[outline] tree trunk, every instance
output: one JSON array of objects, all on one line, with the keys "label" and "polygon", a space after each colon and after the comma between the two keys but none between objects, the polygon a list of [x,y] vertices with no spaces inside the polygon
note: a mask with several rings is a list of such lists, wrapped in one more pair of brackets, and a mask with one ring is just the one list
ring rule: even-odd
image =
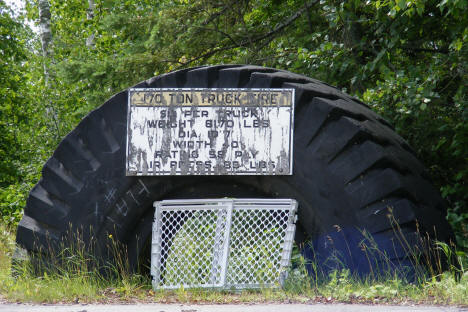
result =
[{"label": "tree trunk", "polygon": [[[51,20],[50,5],[48,0],[38,0],[39,16],[39,24],[40,36],[41,40],[42,52],[44,59],[44,78],[46,89],[50,88],[50,73],[48,63],[51,54],[50,45],[53,38],[51,30]],[[46,115],[50,117],[54,125],[55,129],[55,136],[58,142],[61,136],[59,122],[56,110],[50,98],[47,98],[46,103]]]},{"label": "tree trunk", "polygon": [[51,19],[50,6],[48,0],[38,0],[39,14],[39,24],[41,41],[43,54],[46,58],[50,54],[49,47],[52,40],[51,23]]},{"label": "tree trunk", "polygon": [[[88,4],[89,6],[87,12],[87,18],[88,20],[92,20],[94,17],[95,4],[94,0],[88,0]],[[95,39],[94,31],[93,31],[86,41],[86,46],[92,48],[94,47],[94,37]]]},{"label": "tree trunk", "polygon": [[40,34],[42,49],[42,53],[44,57],[44,72],[46,83],[49,78],[49,73],[46,58],[48,58],[50,54],[49,46],[52,41],[51,23],[51,19],[50,6],[48,0],[38,0],[39,16],[39,26]]}]

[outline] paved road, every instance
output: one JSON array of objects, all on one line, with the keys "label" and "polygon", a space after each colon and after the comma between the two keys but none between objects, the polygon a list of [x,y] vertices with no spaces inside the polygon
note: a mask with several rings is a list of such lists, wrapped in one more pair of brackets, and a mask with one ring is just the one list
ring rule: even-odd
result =
[{"label": "paved road", "polygon": [[385,311],[398,312],[402,311],[415,312],[456,312],[468,312],[467,308],[425,306],[395,306],[344,304],[314,304],[310,305],[302,304],[264,304],[242,305],[192,305],[170,304],[109,305],[35,305],[13,304],[0,304],[0,312],[94,312],[186,312],[283,312],[381,312]]}]

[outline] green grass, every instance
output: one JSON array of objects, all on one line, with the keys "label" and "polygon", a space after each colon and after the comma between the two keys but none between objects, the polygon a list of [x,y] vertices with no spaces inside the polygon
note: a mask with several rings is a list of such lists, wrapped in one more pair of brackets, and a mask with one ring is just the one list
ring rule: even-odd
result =
[{"label": "green grass", "polygon": [[[140,296],[145,296],[144,290],[152,288],[150,279],[137,275],[132,275],[128,273],[127,265],[123,258],[118,258],[115,266],[105,268],[108,274],[103,275],[99,269],[93,264],[97,263],[94,258],[86,253],[86,247],[78,244],[72,247],[65,248],[56,256],[57,261],[49,265],[48,269],[39,276],[35,272],[35,267],[28,260],[13,264],[12,256],[15,249],[14,238],[14,232],[0,224],[0,298],[11,301],[22,302],[45,302],[49,303],[64,302],[94,302],[105,301],[109,298],[115,298],[123,301]],[[109,235],[110,248],[118,249],[117,245]],[[39,257],[38,261],[43,260]]]},{"label": "green grass", "polygon": [[[124,302],[199,303],[248,303],[271,302],[336,302],[410,304],[408,303],[459,305],[468,305],[468,271],[452,267],[452,271],[430,276],[414,284],[406,282],[394,276],[388,276],[384,278],[374,278],[360,279],[351,275],[348,270],[339,270],[317,280],[310,278],[304,267],[304,259],[296,255],[296,268],[290,271],[283,289],[265,289],[253,291],[232,292],[196,289],[192,290],[179,289],[174,291],[152,291],[150,278],[129,274],[124,257],[120,258],[117,265],[108,269],[114,273],[112,278],[106,278],[90,265],[95,260],[86,255],[82,247],[77,247],[62,254],[66,260],[53,270],[38,276],[33,273],[30,265],[27,261],[15,266],[15,278],[11,273],[11,265],[12,254],[15,248],[14,239],[14,231],[0,224],[0,299],[16,302],[57,303],[97,302],[106,303]],[[451,252],[446,245],[440,244],[441,252]],[[456,270],[460,270],[460,277],[457,281]]]}]

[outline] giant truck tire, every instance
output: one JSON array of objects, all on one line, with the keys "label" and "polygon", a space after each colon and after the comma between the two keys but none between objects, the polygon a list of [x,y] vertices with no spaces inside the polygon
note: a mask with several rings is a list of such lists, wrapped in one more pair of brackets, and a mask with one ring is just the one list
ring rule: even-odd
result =
[{"label": "giant truck tire", "polygon": [[304,253],[323,272],[336,268],[345,267],[358,274],[374,273],[379,270],[408,270],[405,274],[414,276],[413,257],[424,253],[421,236],[446,241],[452,240],[452,233],[446,220],[444,204],[438,192],[431,184],[427,173],[406,142],[395,133],[390,124],[359,101],[322,82],[285,71],[254,66],[231,65],[201,67],[181,70],[158,76],[138,84],[134,88],[295,88],[294,145],[294,171],[292,176],[164,176],[138,177],[125,175],[127,108],[127,91],[120,92],[84,118],[75,129],[65,137],[43,168],[42,177],[30,192],[17,232],[17,243],[32,254],[60,248],[69,243],[69,232],[81,231],[82,239],[87,242],[94,238],[93,253],[102,261],[112,259],[108,249],[109,235],[127,249],[131,269],[136,269],[142,264],[148,265],[150,257],[151,227],[153,219],[153,202],[164,199],[238,197],[295,198],[299,203],[296,243],[303,247]]}]

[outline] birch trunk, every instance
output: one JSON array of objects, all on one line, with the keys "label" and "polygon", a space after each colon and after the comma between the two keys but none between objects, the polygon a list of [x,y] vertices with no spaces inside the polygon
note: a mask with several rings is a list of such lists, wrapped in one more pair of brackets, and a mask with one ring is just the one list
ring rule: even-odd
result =
[{"label": "birch trunk", "polygon": [[[89,6],[87,12],[87,18],[88,20],[92,20],[94,17],[95,4],[94,0],[88,0],[88,4]],[[91,48],[94,47],[94,40],[95,36],[93,31],[90,36],[86,39],[86,46]]]},{"label": "birch trunk", "polygon": [[[38,0],[39,16],[39,27],[43,58],[44,56],[44,78],[46,87],[49,88],[50,86],[50,74],[48,65],[50,56],[51,55],[50,46],[53,38],[51,30],[51,20],[50,5],[48,0]],[[60,127],[57,112],[50,98],[48,98],[46,104],[46,115],[50,117],[54,125],[55,129],[55,137],[58,141],[61,136],[60,131]]]},{"label": "birch trunk", "polygon": [[41,42],[42,49],[42,53],[44,57],[44,72],[46,84],[49,79],[49,72],[46,59],[50,56],[50,44],[52,40],[51,23],[51,19],[50,6],[48,0],[38,0],[39,16],[39,26]]},{"label": "birch trunk", "polygon": [[43,56],[45,57],[49,56],[50,52],[49,50],[49,46],[52,40],[51,23],[51,19],[50,6],[48,0],[38,0],[39,14],[39,23],[40,35],[42,47]]}]

